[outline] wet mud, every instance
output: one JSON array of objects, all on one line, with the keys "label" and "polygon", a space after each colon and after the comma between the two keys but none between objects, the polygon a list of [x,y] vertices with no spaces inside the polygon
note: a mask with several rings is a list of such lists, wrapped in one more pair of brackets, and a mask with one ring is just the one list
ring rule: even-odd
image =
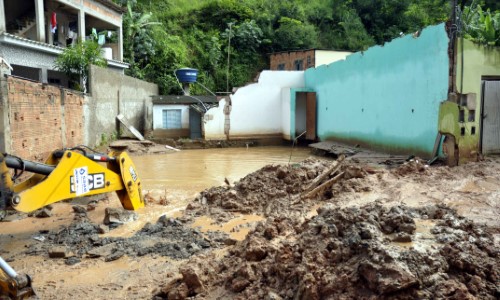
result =
[{"label": "wet mud", "polygon": [[[497,228],[478,224],[458,214],[454,209],[442,204],[413,207],[404,205],[386,206],[387,199],[381,198],[367,205],[340,207],[338,199],[346,195],[370,193],[374,188],[373,179],[383,186],[386,182],[383,176],[408,177],[416,180],[434,176],[427,165],[417,159],[389,171],[363,165],[345,164],[339,169],[344,179],[311,199],[303,197],[310,184],[331,165],[331,161],[309,159],[297,164],[286,166],[269,165],[247,176],[232,186],[215,187],[205,190],[189,205],[182,219],[188,223],[194,216],[207,215],[223,224],[235,213],[254,213],[267,217],[244,240],[235,244],[224,257],[218,259],[209,253],[196,256],[180,267],[179,274],[156,293],[158,299],[297,299],[497,299],[500,295],[498,286],[500,265],[499,249],[495,246],[493,233],[497,233]],[[437,172],[438,177],[451,179],[455,176],[447,169]],[[309,210],[320,202],[316,214],[311,214]],[[331,180],[336,174],[329,174],[324,181]]]},{"label": "wet mud", "polygon": [[[93,211],[74,209],[74,221],[63,223],[57,204],[52,217],[36,220],[52,226],[40,230],[18,230],[31,240],[26,245],[12,237],[6,257],[20,270],[35,275],[35,283],[42,284],[43,295],[52,299],[78,298],[183,299],[498,299],[500,295],[500,231],[498,198],[500,194],[500,158],[455,168],[429,166],[418,158],[391,168],[370,163],[345,161],[337,168],[331,159],[310,158],[288,163],[287,155],[269,158],[273,163],[260,168],[254,164],[268,149],[258,150],[251,156],[226,163],[221,156],[227,149],[211,150],[193,155],[186,151],[174,153],[160,165],[161,155],[136,157],[134,161],[151,189],[145,191],[149,204],[138,220],[123,225],[105,224],[101,221],[107,203],[99,202]],[[86,285],[71,277],[81,273],[88,277]],[[116,277],[109,277],[101,271],[120,272]],[[91,292],[89,286],[99,286]]]},{"label": "wet mud", "polygon": [[[247,236],[245,240],[235,245],[224,258],[217,260],[206,254],[192,259],[179,269],[181,276],[165,286],[157,295],[157,299],[184,299],[189,296],[196,299],[296,299],[497,299],[500,295],[498,288],[500,264],[499,250],[491,244],[492,237],[485,227],[457,215],[455,211],[445,207],[432,206],[421,208],[395,206],[389,209],[377,204],[373,204],[358,208],[339,209],[331,205],[318,209],[318,216],[301,223],[296,219],[284,217],[270,217]],[[432,228],[432,245],[426,249],[410,246],[416,234],[416,219],[432,220],[436,223]],[[407,242],[409,247],[401,247],[401,242]],[[220,289],[225,291],[220,297]]]}]

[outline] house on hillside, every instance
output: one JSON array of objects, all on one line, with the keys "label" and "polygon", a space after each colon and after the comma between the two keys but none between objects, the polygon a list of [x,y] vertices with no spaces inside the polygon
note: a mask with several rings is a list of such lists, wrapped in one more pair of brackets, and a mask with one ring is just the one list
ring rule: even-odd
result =
[{"label": "house on hillside", "polygon": [[299,71],[314,67],[317,67],[321,65],[328,64],[344,59],[353,52],[316,49],[308,49],[306,50],[299,50],[278,52],[270,54],[270,70],[295,71]]},{"label": "house on hillside", "polygon": [[50,83],[67,87],[68,83],[64,74],[54,69],[54,61],[63,50],[78,41],[83,41],[93,35],[97,35],[99,44],[103,47],[103,55],[107,60],[109,69],[122,73],[128,66],[123,60],[122,17],[123,9],[110,0],[20,0],[16,1],[0,0],[0,54],[12,67],[12,75],[44,83]]}]

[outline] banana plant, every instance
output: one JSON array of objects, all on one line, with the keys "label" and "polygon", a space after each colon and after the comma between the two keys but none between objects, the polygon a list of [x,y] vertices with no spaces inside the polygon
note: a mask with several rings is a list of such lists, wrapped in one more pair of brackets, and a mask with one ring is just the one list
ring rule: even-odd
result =
[{"label": "banana plant", "polygon": [[492,13],[489,9],[487,11],[483,11],[480,5],[475,5],[477,6],[465,7],[462,16],[462,22],[464,33],[464,37],[476,43],[493,46],[500,46],[500,13],[496,12]]}]

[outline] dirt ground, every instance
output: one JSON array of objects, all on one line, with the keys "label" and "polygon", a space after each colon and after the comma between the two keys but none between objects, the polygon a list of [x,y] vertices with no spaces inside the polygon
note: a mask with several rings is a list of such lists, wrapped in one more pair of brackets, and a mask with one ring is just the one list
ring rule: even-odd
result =
[{"label": "dirt ground", "polygon": [[[119,206],[112,196],[97,202],[56,204],[48,218],[27,218],[2,224],[0,230],[0,254],[19,272],[31,275],[40,299],[358,299],[498,299],[500,295],[500,201],[500,157],[489,157],[482,161],[453,168],[442,166],[429,166],[417,158],[404,164],[389,167],[368,161],[346,160],[331,172],[336,163],[331,159],[314,157],[288,165],[268,165],[236,182],[203,190],[195,197],[179,204],[159,193],[148,193],[149,204],[139,215],[138,220],[121,225],[103,223],[106,208]],[[34,224],[41,230],[34,233],[26,229]],[[163,213],[167,205],[170,209],[168,214]]]}]

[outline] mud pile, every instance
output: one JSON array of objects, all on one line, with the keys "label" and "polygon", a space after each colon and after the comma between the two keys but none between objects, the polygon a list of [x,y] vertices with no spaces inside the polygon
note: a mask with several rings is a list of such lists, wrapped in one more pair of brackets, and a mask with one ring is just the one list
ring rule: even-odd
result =
[{"label": "mud pile", "polygon": [[202,235],[199,231],[186,226],[177,220],[162,216],[156,224],[148,223],[131,238],[113,237],[105,237],[99,236],[109,231],[109,226],[92,223],[86,218],[73,223],[69,226],[65,226],[56,232],[42,231],[34,238],[40,242],[31,246],[25,253],[33,255],[44,255],[53,253],[55,248],[62,253],[54,256],[67,258],[76,257],[89,257],[93,258],[102,257],[108,262],[119,258],[124,255],[133,256],[143,256],[149,254],[153,255],[166,256],[177,259],[185,259],[205,249],[222,246],[228,236],[220,232],[214,232]]},{"label": "mud pile", "polygon": [[215,215],[220,217],[220,221],[231,217],[230,213],[259,214],[266,216],[278,216],[285,211],[291,215],[295,211],[303,211],[303,207],[295,207],[291,204],[301,203],[298,198],[308,184],[328,167],[332,163],[324,160],[311,159],[307,159],[300,163],[288,166],[276,165],[268,165],[257,171],[246,176],[232,186],[223,186],[210,188],[202,192],[187,208],[187,215]]},{"label": "mud pile", "polygon": [[[271,217],[262,223],[241,242],[232,247],[224,258],[218,258],[211,254],[194,257],[180,269],[180,275],[163,287],[157,295],[157,299],[215,299],[308,299],[498,299],[500,292],[498,285],[500,268],[499,250],[494,248],[492,235],[485,228],[459,216],[447,207],[431,206],[416,209],[403,206],[396,206],[389,209],[377,204],[372,204],[359,208],[353,207],[340,209],[329,205],[318,210],[319,215],[302,223],[293,218]],[[431,225],[426,233],[419,226],[423,221]]]}]

